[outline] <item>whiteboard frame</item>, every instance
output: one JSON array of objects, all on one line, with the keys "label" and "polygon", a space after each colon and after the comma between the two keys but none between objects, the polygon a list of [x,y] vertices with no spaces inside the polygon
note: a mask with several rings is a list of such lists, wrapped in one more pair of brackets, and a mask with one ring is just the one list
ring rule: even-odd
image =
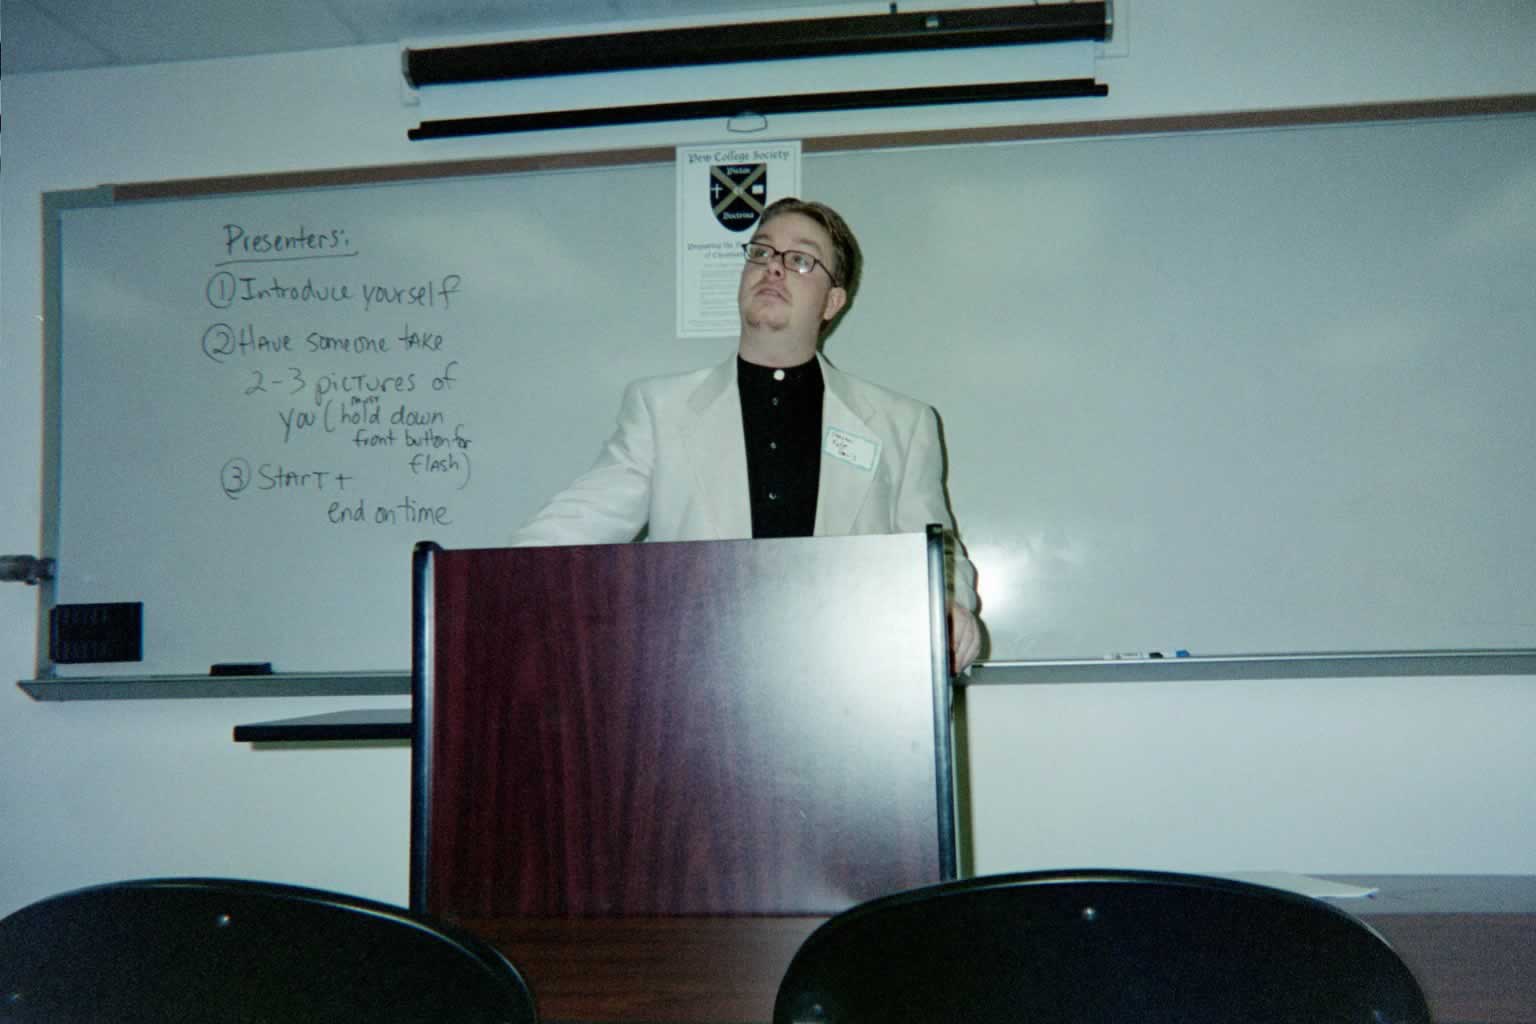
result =
[{"label": "whiteboard frame", "polygon": [[[142,201],[393,183],[482,175],[501,175],[670,163],[675,155],[672,146],[611,150],[101,185],[94,188],[48,192],[42,195],[43,327],[43,425],[41,557],[56,557],[59,546],[61,461],[61,214],[66,211]],[[1536,93],[1502,96],[1282,109],[1211,114],[818,137],[801,141],[805,154],[1125,136],[1182,134],[1364,123],[1479,118],[1536,113]],[[1536,674],[1536,649],[1513,648],[1496,650],[1257,654],[1115,663],[1063,660],[991,662],[973,683],[1289,678],[1347,676]],[[49,653],[49,613],[56,603],[56,581],[39,583],[36,677],[17,684],[38,700],[237,696],[390,695],[408,692],[409,673],[282,673],[247,679],[176,674],[57,677]]]}]

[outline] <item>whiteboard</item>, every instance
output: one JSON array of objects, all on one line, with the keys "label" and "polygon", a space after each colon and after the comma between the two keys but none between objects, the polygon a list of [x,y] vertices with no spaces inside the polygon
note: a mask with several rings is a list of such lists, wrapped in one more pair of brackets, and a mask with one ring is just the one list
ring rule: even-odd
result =
[{"label": "whiteboard", "polygon": [[[945,428],[952,506],[977,570],[993,660],[1178,648],[1204,653],[1536,647],[1536,159],[1536,118],[1506,117],[828,153],[804,158],[804,191],[841,209],[859,235],[867,260],[863,289],[825,351],[839,367],[935,404]],[[423,538],[452,547],[495,545],[594,458],[630,379],[719,363],[735,341],[675,338],[674,169],[648,165],[58,207],[57,305],[52,518],[59,602],[143,601],[143,663],[58,667],[59,675],[200,673],[217,661],[270,661],[278,671],[404,671],[409,665],[409,552]]]}]

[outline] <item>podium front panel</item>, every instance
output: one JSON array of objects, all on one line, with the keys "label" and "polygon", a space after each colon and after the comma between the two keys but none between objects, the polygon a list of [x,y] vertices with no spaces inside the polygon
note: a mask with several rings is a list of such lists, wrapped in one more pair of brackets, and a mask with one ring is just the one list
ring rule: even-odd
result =
[{"label": "podium front panel", "polygon": [[941,780],[947,722],[935,730],[936,692],[947,710],[947,679],[935,681],[928,540],[921,535],[431,551],[426,589],[430,613],[418,628],[417,756],[424,758],[414,852],[413,904],[447,918],[835,913],[860,901],[941,879]]}]

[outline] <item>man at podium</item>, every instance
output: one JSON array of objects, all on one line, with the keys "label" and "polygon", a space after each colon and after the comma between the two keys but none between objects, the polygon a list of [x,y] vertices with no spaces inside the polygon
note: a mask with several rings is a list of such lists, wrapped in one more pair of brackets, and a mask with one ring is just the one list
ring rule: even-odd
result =
[{"label": "man at podium", "polygon": [[979,655],[981,640],[973,568],[956,538],[943,483],[943,456],[936,413],[928,405],[837,370],[819,352],[820,343],[846,309],[859,281],[862,254],[844,218],[823,203],[784,198],[768,206],[744,251],[746,260],[737,290],[741,329],[735,357],[714,367],[637,381],[625,389],[616,429],[589,470],[548,502],[510,541],[517,546],[622,543],[639,537],[667,541],[922,532],[929,522],[945,526],[952,655],[956,671],[962,671]]}]

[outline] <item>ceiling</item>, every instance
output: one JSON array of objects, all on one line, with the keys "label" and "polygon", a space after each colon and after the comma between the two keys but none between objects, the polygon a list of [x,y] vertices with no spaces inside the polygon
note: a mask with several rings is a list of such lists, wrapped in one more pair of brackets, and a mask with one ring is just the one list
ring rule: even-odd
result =
[{"label": "ceiling", "polygon": [[[777,13],[874,13],[886,7],[880,3],[834,3],[827,0],[299,0],[0,0],[0,65],[7,74],[174,62],[421,40],[441,36],[460,36],[567,29],[612,22],[696,19],[762,18]],[[928,2],[924,9],[958,5]]]}]

